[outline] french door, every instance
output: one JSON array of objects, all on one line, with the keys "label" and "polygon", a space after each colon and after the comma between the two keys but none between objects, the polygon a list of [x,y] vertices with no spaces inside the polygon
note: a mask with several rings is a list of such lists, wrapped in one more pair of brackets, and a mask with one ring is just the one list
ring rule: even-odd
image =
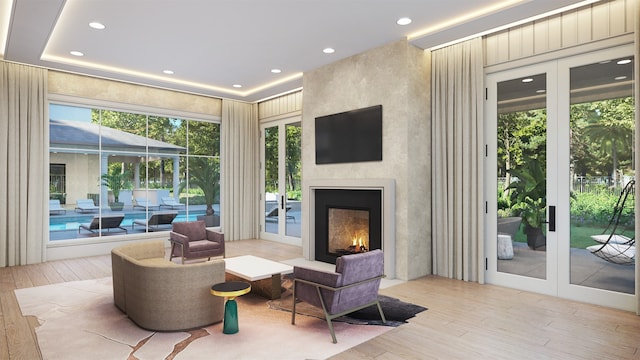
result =
[{"label": "french door", "polygon": [[301,121],[300,116],[261,124],[260,130],[261,146],[261,180],[262,188],[259,206],[262,212],[260,223],[260,238],[282,242],[295,245],[301,245],[301,229],[302,225],[301,206],[302,189],[301,178]]},{"label": "french door", "polygon": [[625,264],[602,260],[601,243],[594,240],[599,235],[620,235],[635,239],[635,193],[627,198],[620,216],[613,217],[622,189],[634,179],[635,127],[633,100],[633,48],[625,46],[486,75],[485,138],[487,143],[485,187],[487,213],[485,223],[486,280],[490,283],[628,310],[635,310],[635,264],[631,260]]}]

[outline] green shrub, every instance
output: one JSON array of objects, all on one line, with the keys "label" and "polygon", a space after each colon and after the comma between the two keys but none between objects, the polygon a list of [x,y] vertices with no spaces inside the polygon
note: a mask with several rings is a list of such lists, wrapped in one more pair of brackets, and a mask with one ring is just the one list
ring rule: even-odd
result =
[{"label": "green shrub", "polygon": [[[613,194],[609,192],[604,191],[600,192],[593,192],[573,193],[571,199],[571,215],[572,221],[576,226],[585,224],[598,225],[606,225],[613,215],[619,194]],[[634,216],[633,200],[631,196],[627,200],[622,213],[620,223],[628,225],[633,224]]]}]

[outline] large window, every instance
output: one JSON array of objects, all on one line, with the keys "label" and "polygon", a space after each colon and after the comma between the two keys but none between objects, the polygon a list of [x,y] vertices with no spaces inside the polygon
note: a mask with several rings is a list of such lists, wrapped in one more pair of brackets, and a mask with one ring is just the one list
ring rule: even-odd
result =
[{"label": "large window", "polygon": [[169,230],[173,221],[205,219],[209,226],[219,226],[220,124],[213,122],[118,111],[52,104],[50,108],[50,200],[59,199],[66,211],[50,211],[50,241],[140,233]]}]

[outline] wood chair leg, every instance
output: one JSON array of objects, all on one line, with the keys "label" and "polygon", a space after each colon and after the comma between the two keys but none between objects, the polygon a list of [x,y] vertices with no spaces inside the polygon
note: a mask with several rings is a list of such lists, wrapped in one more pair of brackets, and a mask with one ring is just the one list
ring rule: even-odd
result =
[{"label": "wood chair leg", "polygon": [[295,325],[296,304],[296,283],[294,278],[293,288],[292,299],[293,299],[292,310],[292,315],[291,324],[294,325]]}]

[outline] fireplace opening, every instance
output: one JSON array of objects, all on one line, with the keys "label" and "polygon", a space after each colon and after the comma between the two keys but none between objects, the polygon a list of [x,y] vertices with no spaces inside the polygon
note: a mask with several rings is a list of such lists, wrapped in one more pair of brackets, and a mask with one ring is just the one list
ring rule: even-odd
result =
[{"label": "fireplace opening", "polygon": [[323,189],[317,189],[315,195],[315,260],[322,261],[335,264],[335,260],[341,255],[363,252],[375,249],[381,249],[382,239],[382,194],[380,190]]},{"label": "fireplace opening", "polygon": [[328,250],[330,254],[335,254],[340,255],[364,252],[368,251],[369,237],[369,213],[368,209],[363,210],[353,209],[329,208],[328,215]]}]

